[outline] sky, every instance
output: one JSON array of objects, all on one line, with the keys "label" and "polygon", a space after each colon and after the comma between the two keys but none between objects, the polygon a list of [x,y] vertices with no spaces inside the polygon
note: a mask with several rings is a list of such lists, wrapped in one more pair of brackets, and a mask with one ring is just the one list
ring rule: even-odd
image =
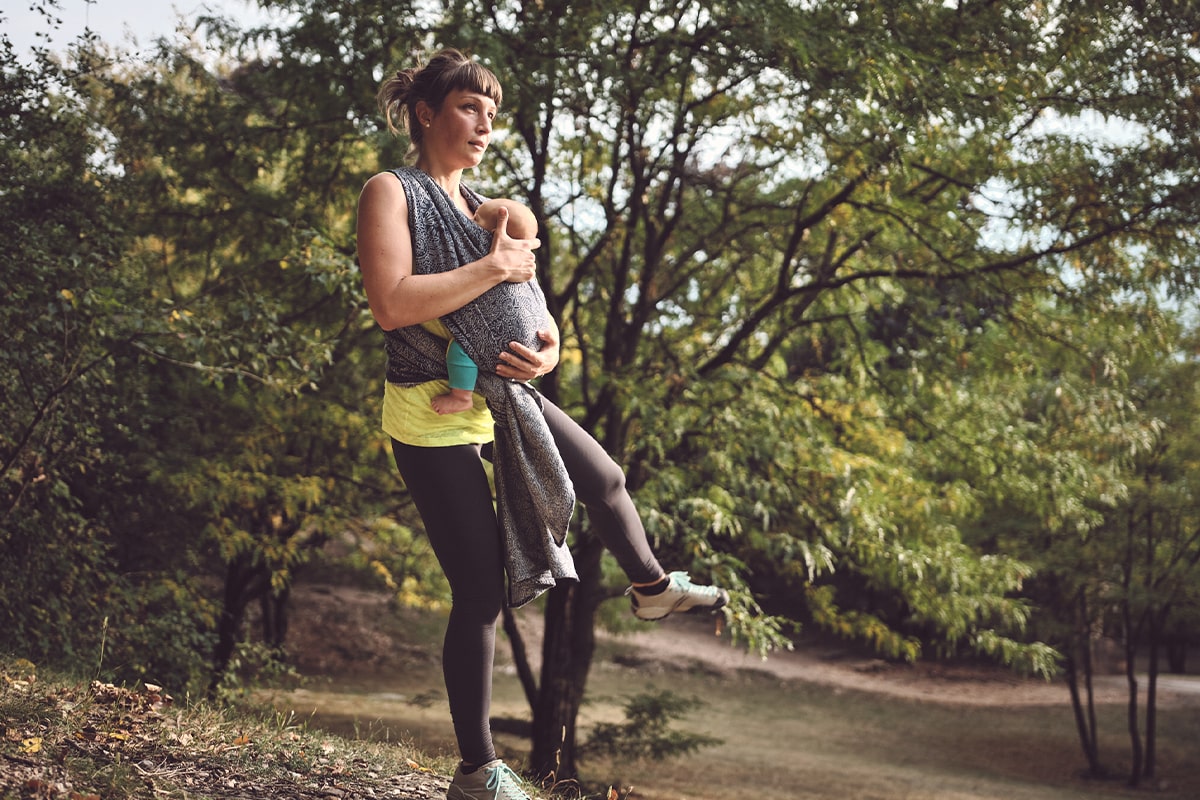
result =
[{"label": "sky", "polygon": [[0,0],[0,13],[3,31],[13,43],[18,53],[26,53],[36,44],[44,44],[46,40],[39,40],[37,34],[50,32],[49,48],[60,53],[88,27],[105,42],[126,46],[132,37],[141,48],[149,48],[157,36],[171,36],[181,16],[190,20],[207,10],[246,21],[264,18],[251,0],[178,0],[171,2],[148,0],[59,0],[59,9],[51,9],[54,17],[62,20],[61,26],[51,31],[46,16],[35,9],[46,4],[46,0]]}]

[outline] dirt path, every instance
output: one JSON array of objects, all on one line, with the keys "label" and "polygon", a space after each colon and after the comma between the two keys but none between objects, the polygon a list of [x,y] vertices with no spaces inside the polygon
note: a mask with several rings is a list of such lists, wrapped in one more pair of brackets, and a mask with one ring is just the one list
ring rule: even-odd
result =
[{"label": "dirt path", "polygon": [[[750,670],[768,673],[783,680],[795,680],[851,690],[858,690],[939,703],[978,706],[1058,705],[1070,702],[1064,683],[1022,677],[999,667],[932,664],[899,664],[860,654],[855,648],[824,644],[801,644],[793,651],[771,653],[766,660],[731,645],[728,636],[715,635],[712,621],[692,616],[666,620],[656,629],[616,638],[617,643],[625,639],[651,658],[690,659],[720,670]],[[1097,690],[1097,702],[1123,702],[1125,698],[1124,678],[1103,676]]]},{"label": "dirt path", "polygon": [[[852,646],[821,643],[801,643],[794,651],[772,653],[766,660],[731,645],[728,635],[717,635],[714,617],[685,615],[646,625],[632,634],[600,634],[600,639],[621,663],[662,662],[677,665],[695,665],[718,672],[759,671],[787,680],[802,681],[850,690],[874,692],[924,701],[971,706],[1068,705],[1069,698],[1065,683],[1019,676],[1003,668],[930,663],[896,664],[866,655]],[[301,586],[294,591],[289,646],[302,672],[313,674],[367,674],[418,663],[436,663],[438,646],[428,643],[430,618],[418,612],[391,609],[388,594],[349,587]],[[1159,678],[1159,706],[1182,704],[1200,707],[1200,676],[1169,676]],[[1096,698],[1099,703],[1124,703],[1128,698],[1124,676],[1105,675],[1096,680]],[[540,616],[530,610],[519,613],[519,623],[532,659],[540,653]],[[500,660],[505,659],[507,647],[501,644]],[[1144,675],[1138,683],[1145,693]]]}]

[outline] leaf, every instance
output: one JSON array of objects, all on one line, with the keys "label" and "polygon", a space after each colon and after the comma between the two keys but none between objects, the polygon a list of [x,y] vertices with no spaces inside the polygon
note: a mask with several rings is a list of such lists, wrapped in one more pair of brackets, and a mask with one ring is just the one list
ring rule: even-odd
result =
[{"label": "leaf", "polygon": [[32,754],[41,752],[43,738],[39,737],[30,737],[25,739],[21,743],[20,752],[26,754]]}]

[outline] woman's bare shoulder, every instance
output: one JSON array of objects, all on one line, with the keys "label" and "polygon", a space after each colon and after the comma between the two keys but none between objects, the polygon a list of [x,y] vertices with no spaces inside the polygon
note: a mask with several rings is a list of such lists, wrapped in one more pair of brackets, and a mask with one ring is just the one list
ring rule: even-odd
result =
[{"label": "woman's bare shoulder", "polygon": [[359,204],[360,210],[368,210],[376,208],[390,212],[407,210],[407,195],[401,182],[393,172],[381,172],[370,177],[364,184],[359,197]]},{"label": "woman's bare shoulder", "polygon": [[365,195],[368,191],[374,194],[403,194],[403,186],[397,175],[391,171],[384,171],[372,175],[364,184],[362,191]]}]

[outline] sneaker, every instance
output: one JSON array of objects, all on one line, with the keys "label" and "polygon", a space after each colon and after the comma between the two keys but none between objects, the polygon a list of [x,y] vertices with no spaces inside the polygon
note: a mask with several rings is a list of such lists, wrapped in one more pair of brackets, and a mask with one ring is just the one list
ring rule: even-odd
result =
[{"label": "sneaker", "polygon": [[469,774],[463,774],[461,763],[455,774],[446,796],[447,800],[531,800],[521,787],[521,780],[502,760],[496,759],[485,764]]},{"label": "sneaker", "polygon": [[696,585],[691,582],[687,573],[676,571],[668,574],[669,582],[667,588],[659,594],[644,595],[631,585],[625,592],[631,598],[632,612],[640,619],[649,621],[660,620],[675,612],[683,612],[695,609],[714,610],[721,608],[728,602],[729,596],[726,590],[717,587]]}]

